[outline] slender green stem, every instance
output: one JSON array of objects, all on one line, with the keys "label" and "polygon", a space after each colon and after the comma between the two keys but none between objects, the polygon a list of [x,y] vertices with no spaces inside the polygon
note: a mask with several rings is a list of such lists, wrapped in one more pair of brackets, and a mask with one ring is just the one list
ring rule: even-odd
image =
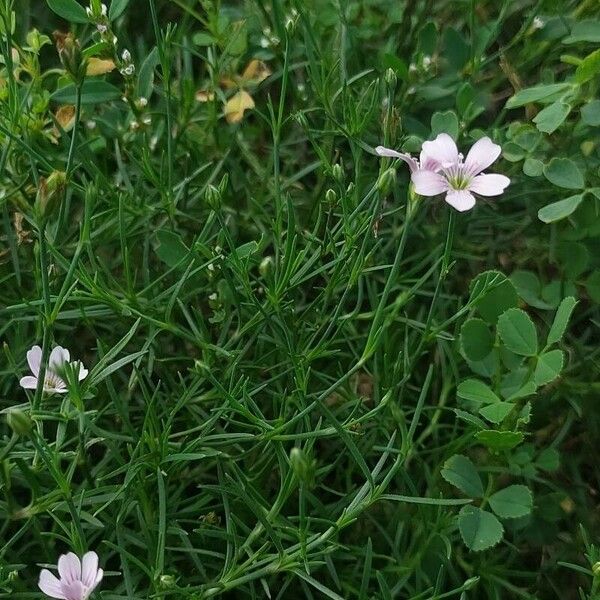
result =
[{"label": "slender green stem", "polygon": [[69,151],[66,168],[66,176],[68,180],[74,162],[75,150],[79,124],[81,114],[82,92],[82,84],[80,83],[76,85],[76,105],[75,118],[71,138]]}]

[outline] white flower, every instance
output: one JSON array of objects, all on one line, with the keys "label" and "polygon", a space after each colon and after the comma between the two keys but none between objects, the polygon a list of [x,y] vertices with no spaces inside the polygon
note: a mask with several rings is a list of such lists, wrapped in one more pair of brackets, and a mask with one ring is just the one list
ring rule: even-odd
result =
[{"label": "white flower", "polygon": [[501,147],[486,137],[479,139],[470,149],[465,159],[459,152],[453,139],[447,133],[441,133],[432,141],[424,141],[418,161],[409,155],[380,146],[375,149],[380,156],[399,158],[408,164],[416,193],[423,196],[434,196],[444,193],[446,202],[461,212],[469,210],[475,205],[476,200],[473,193],[483,196],[497,196],[502,194],[511,181],[508,177],[498,174],[485,174],[481,172],[495,162],[501,152]]},{"label": "white flower", "polygon": [[101,12],[102,16],[107,16],[108,12],[108,10],[106,4],[102,3],[101,6]]},{"label": "white flower", "polygon": [[138,100],[139,106],[143,108],[147,106],[148,104],[148,99],[145,97],[140,97]]},{"label": "white flower", "polygon": [[108,28],[107,27],[106,25],[102,24],[98,24],[97,27],[98,32],[102,34],[106,33]]},{"label": "white flower", "polygon": [[[45,373],[43,387],[43,391],[47,393],[57,393],[62,394],[67,393],[68,389],[65,380],[58,373],[63,370],[67,364],[75,364],[70,362],[70,354],[68,350],[57,345],[51,352]],[[42,357],[42,350],[40,346],[34,345],[27,353],[27,360],[30,368],[33,375],[21,378],[20,385],[25,389],[37,389]],[[88,374],[88,370],[84,368],[80,362],[76,362],[79,369],[78,377],[81,382]]]},{"label": "white flower", "polygon": [[131,53],[126,49],[124,49],[122,53],[122,60],[126,63],[130,63],[131,61]]},{"label": "white flower", "polygon": [[73,553],[61,555],[58,561],[58,570],[60,579],[55,576],[47,569],[43,569],[40,574],[38,585],[43,593],[52,598],[64,600],[86,600],[101,581],[104,573],[102,569],[98,567],[98,555],[93,551],[85,553],[81,560]]},{"label": "white flower", "polygon": [[545,26],[545,22],[544,19],[538,16],[535,16],[533,20],[533,21],[532,25],[534,29],[541,29]]}]

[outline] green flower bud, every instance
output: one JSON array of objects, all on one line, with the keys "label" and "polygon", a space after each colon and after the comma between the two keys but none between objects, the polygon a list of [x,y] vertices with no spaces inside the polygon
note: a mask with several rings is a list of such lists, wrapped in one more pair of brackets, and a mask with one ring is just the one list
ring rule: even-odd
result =
[{"label": "green flower bud", "polygon": [[50,174],[48,178],[40,178],[40,181],[35,203],[35,210],[38,218],[44,221],[50,217],[60,205],[64,197],[66,188],[67,178],[65,173],[61,171],[55,171]]},{"label": "green flower bud", "polygon": [[217,211],[221,208],[222,202],[222,195],[219,189],[210,183],[207,187],[204,195],[206,203],[214,210]]},{"label": "green flower bud", "polygon": [[76,85],[80,85],[85,78],[87,66],[87,59],[83,56],[79,42],[72,33],[65,34],[57,31],[53,34],[60,59],[66,71]]},{"label": "green flower bud", "polygon": [[33,424],[29,416],[19,409],[13,409],[8,412],[6,419],[8,425],[14,433],[20,436],[26,436],[32,431]]},{"label": "green flower bud", "polygon": [[332,168],[332,175],[335,181],[339,183],[340,185],[343,184],[344,178],[344,172],[342,166],[338,163],[336,163]]},{"label": "green flower bud", "polygon": [[392,168],[387,168],[380,176],[377,182],[377,188],[381,195],[388,195],[395,183],[396,179],[396,170]]},{"label": "green flower bud", "polygon": [[325,196],[327,204],[332,207],[336,205],[338,200],[338,196],[337,194],[333,189],[329,188],[326,192]]},{"label": "green flower bud", "polygon": [[592,571],[595,577],[600,576],[600,561],[595,563],[594,564],[592,567]]},{"label": "green flower bud", "polygon": [[293,470],[297,478],[310,487],[314,484],[315,465],[315,461],[309,458],[303,450],[298,447],[293,447],[290,453],[290,462]]},{"label": "green flower bud", "polygon": [[388,86],[389,92],[392,93],[395,91],[397,83],[397,76],[395,72],[392,68],[388,68],[385,73],[385,81]]},{"label": "green flower bud", "polygon": [[272,272],[273,268],[274,261],[272,256],[266,256],[261,262],[259,266],[259,272],[263,278],[268,275]]}]

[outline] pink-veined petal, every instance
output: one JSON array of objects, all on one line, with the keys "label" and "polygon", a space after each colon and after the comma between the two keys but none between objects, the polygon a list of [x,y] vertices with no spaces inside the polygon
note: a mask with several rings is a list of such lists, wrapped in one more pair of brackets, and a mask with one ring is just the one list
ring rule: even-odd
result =
[{"label": "pink-veined petal", "polygon": [[510,179],[504,175],[498,174],[480,174],[473,178],[469,187],[470,191],[485,196],[494,196],[501,195],[510,183]]},{"label": "pink-veined petal", "polygon": [[63,600],[66,600],[66,597],[63,593],[60,581],[47,569],[43,569],[40,574],[38,584],[38,586],[43,593],[52,598]]},{"label": "pink-veined petal", "polygon": [[64,363],[68,363],[70,359],[70,354],[68,350],[59,346],[57,346],[52,349],[49,360],[49,368],[60,369]]},{"label": "pink-veined petal", "polygon": [[491,141],[490,137],[485,137],[478,140],[470,149],[465,160],[465,164],[468,170],[471,175],[476,175],[488,167],[497,160],[501,152],[501,147]]},{"label": "pink-veined petal", "polygon": [[37,377],[39,373],[41,363],[42,355],[42,350],[40,346],[34,345],[27,353],[27,358],[28,364],[33,375]]},{"label": "pink-veined petal", "polygon": [[444,177],[432,171],[420,170],[413,172],[411,178],[415,188],[416,193],[423,196],[434,196],[444,192],[448,189],[448,184]]},{"label": "pink-veined petal", "polygon": [[81,579],[85,586],[91,589],[95,584],[98,571],[98,556],[96,552],[90,551],[83,555],[82,560],[82,566]]},{"label": "pink-veined petal", "polygon": [[82,582],[78,580],[67,582],[62,582],[62,589],[66,600],[86,600],[88,596],[87,590]]},{"label": "pink-veined petal", "polygon": [[418,167],[417,161],[410,154],[402,153],[396,151],[382,146],[378,146],[374,149],[378,155],[384,157],[397,158],[402,160],[408,165],[411,172],[414,172]]},{"label": "pink-veined petal", "polygon": [[474,207],[476,201],[474,196],[467,190],[450,190],[446,195],[445,199],[447,203],[460,212],[464,212]]},{"label": "pink-veined petal", "polygon": [[20,379],[20,385],[25,389],[30,389],[34,390],[37,389],[38,379],[37,377],[31,376],[26,376]]},{"label": "pink-veined petal", "polygon": [[[458,162],[458,150],[455,142],[447,133],[441,133],[432,141],[423,142],[421,160],[425,162],[432,160],[441,165],[448,164],[453,164]],[[424,168],[423,163],[420,168]]]},{"label": "pink-veined petal", "polygon": [[79,558],[73,553],[72,552],[60,556],[58,563],[58,570],[62,580],[67,583],[81,579],[81,563]]}]

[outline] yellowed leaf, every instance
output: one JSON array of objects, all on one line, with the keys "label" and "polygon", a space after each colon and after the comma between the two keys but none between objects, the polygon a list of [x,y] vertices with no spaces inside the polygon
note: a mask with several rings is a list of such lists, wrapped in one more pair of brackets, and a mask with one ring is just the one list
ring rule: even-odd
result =
[{"label": "yellowed leaf", "polygon": [[[75,118],[75,113],[76,111],[75,106],[70,105],[66,105],[60,107],[56,112],[54,116],[57,122],[64,131],[69,131],[73,126]],[[57,131],[58,135],[60,135],[60,131]]]},{"label": "yellowed leaf", "polygon": [[96,76],[105,74],[110,72],[114,70],[116,66],[114,62],[110,59],[102,59],[95,57],[91,57],[88,62],[86,73],[89,76]]},{"label": "yellowed leaf", "polygon": [[241,90],[230,98],[226,104],[224,110],[225,117],[229,123],[237,123],[241,121],[246,110],[255,108],[255,103],[249,93],[244,90]]},{"label": "yellowed leaf", "polygon": [[253,59],[247,65],[242,75],[242,79],[244,83],[252,83],[256,85],[260,83],[270,76],[272,73],[268,66],[262,61],[257,59]]},{"label": "yellowed leaf", "polygon": [[214,94],[215,93],[208,90],[198,90],[195,95],[196,101],[203,103],[209,102],[213,101],[215,96]]}]

